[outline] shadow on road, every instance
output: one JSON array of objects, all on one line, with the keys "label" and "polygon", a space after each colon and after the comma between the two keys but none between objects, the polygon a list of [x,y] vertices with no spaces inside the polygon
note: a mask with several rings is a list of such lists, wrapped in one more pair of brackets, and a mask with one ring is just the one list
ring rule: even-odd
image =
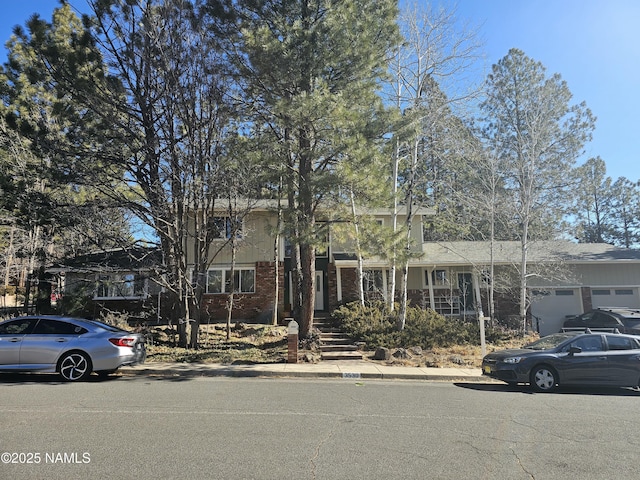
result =
[{"label": "shadow on road", "polygon": [[631,388],[584,387],[559,387],[555,390],[551,392],[536,392],[528,385],[512,385],[495,383],[459,382],[455,382],[454,385],[461,388],[478,391],[511,392],[530,394],[559,395],[588,395],[611,396],[640,396],[640,390]]},{"label": "shadow on road", "polygon": [[104,377],[93,374],[87,379],[79,382],[69,382],[62,380],[60,376],[56,374],[36,373],[0,373],[0,385],[15,385],[38,384],[63,385],[90,383],[108,383],[116,381],[122,382],[123,381],[142,380],[146,381],[153,380],[157,381],[160,380],[171,382],[180,382],[192,380],[194,376],[155,376],[151,375],[143,377],[118,373]]},{"label": "shadow on road", "polygon": [[[36,373],[0,373],[0,385],[7,384],[40,384],[65,385],[79,382],[70,382],[63,380],[58,374]],[[88,379],[78,383],[102,383],[119,379],[119,375],[115,375],[104,377],[100,377],[96,375],[91,375]]]}]

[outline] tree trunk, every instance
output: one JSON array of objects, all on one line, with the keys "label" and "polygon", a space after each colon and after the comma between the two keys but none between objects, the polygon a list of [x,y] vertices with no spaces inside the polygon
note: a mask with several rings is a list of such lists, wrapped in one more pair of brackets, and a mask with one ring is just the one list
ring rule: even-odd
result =
[{"label": "tree trunk", "polygon": [[302,297],[302,308],[300,314],[300,334],[302,338],[307,337],[310,333],[313,326],[315,298],[315,249],[313,245],[305,244],[301,246],[302,290],[304,293]]}]

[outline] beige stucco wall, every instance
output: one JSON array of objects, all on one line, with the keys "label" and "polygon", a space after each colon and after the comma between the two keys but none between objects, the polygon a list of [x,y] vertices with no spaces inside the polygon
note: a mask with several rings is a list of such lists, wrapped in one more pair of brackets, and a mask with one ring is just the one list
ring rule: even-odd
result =
[{"label": "beige stucco wall", "polygon": [[[265,211],[254,211],[245,218],[243,225],[243,237],[240,242],[236,255],[236,265],[240,266],[245,265],[254,265],[256,261],[273,261],[274,239],[271,232],[275,224],[275,214]],[[225,240],[221,240],[214,241],[211,249],[213,261],[213,265],[229,265],[231,262],[231,250],[229,245],[225,246],[218,252],[219,248],[224,244]],[[193,243],[187,244],[188,257],[191,262],[194,257],[193,252]]]},{"label": "beige stucco wall", "polygon": [[[348,239],[344,237],[352,237],[354,234],[352,225],[347,223],[340,223],[332,227],[331,244],[332,251],[335,253],[355,253],[355,241]],[[422,223],[421,216],[416,215],[412,223],[411,238],[414,246],[413,250],[416,252],[421,252],[423,239],[422,228]],[[372,215],[370,218],[381,222],[384,227],[391,229],[392,225],[392,219],[391,215]],[[400,229],[404,224],[404,218],[401,214],[398,219],[398,225]]]},{"label": "beige stucco wall", "polygon": [[532,277],[528,284],[531,286],[574,286],[578,285],[591,286],[633,286],[640,285],[640,264],[619,262],[615,264],[594,263],[585,264],[577,264],[564,266],[563,271],[567,273],[564,279],[560,276],[556,276],[547,280],[536,277]]}]

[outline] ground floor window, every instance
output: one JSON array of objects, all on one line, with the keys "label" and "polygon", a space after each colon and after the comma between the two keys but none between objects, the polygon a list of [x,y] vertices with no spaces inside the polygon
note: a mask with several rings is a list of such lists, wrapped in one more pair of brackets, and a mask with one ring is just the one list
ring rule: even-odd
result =
[{"label": "ground floor window", "polygon": [[363,273],[363,288],[364,292],[371,292],[384,293],[384,274],[383,270],[364,270]]},{"label": "ground floor window", "polygon": [[108,274],[99,274],[97,280],[96,291],[95,298],[136,298],[143,297],[145,292],[145,280],[142,275],[135,273],[110,273]]},{"label": "ground floor window", "polygon": [[212,269],[208,271],[207,278],[207,293],[230,293],[232,288],[235,293],[255,293],[255,268],[235,268],[232,275],[231,269]]},{"label": "ground floor window", "polygon": [[[425,270],[425,286],[430,284],[437,287],[442,286],[447,286],[449,283],[447,270],[441,269],[435,270]],[[431,280],[430,283],[428,277],[431,273]]]}]

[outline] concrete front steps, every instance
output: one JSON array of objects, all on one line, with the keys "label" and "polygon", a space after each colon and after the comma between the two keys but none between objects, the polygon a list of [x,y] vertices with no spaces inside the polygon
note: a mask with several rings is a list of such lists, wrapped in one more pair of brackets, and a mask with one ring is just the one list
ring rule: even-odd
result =
[{"label": "concrete front steps", "polygon": [[315,318],[314,325],[320,332],[320,340],[321,360],[362,360],[363,356],[358,348],[346,334],[334,325],[327,318]]}]

